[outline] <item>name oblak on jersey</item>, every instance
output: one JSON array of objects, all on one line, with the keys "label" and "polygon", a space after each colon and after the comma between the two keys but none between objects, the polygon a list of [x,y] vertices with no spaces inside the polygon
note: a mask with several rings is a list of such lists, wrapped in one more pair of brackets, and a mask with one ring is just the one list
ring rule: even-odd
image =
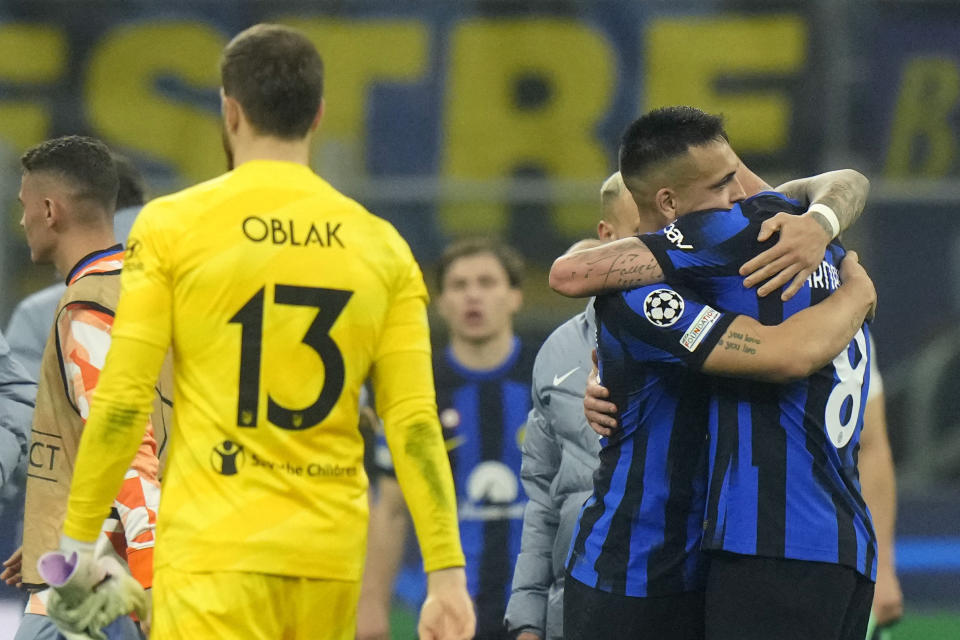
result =
[{"label": "name oblak on jersey", "polygon": [[312,221],[304,234],[303,227],[297,228],[293,219],[283,220],[272,218],[265,219],[255,216],[251,216],[244,219],[242,226],[242,232],[250,240],[254,242],[270,242],[275,245],[308,246],[315,244],[321,247],[331,247],[334,242],[343,249],[345,246],[337,235],[342,223],[335,223],[325,222],[325,228],[319,228]]}]

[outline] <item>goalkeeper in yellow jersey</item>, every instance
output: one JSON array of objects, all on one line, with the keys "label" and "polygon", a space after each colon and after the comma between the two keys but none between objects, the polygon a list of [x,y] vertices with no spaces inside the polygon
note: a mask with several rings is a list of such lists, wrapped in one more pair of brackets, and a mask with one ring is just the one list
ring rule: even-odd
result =
[{"label": "goalkeeper in yellow jersey", "polygon": [[[323,64],[315,48],[301,33],[281,26],[257,25],[237,35],[223,51],[221,66],[224,137],[231,172],[146,205],[130,233],[113,338],[78,452],[61,547],[78,553],[77,567],[97,563],[88,553],[138,445],[164,352],[172,345],[175,371],[174,424],[157,527],[152,638],[255,638],[352,639],[364,559],[368,511],[362,440],[358,427],[358,396],[363,380],[370,377],[400,482],[422,546],[429,592],[420,617],[420,638],[470,638],[475,619],[466,590],[452,479],[436,412],[423,277],[407,245],[392,226],[335,190],[308,168],[310,140],[322,117]],[[105,606],[73,595],[79,616],[93,615],[83,607]]]}]

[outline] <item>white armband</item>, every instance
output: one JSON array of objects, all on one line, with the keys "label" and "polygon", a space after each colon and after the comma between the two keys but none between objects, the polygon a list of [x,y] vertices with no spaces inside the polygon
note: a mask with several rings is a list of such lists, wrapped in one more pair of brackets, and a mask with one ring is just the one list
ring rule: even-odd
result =
[{"label": "white armband", "polygon": [[825,204],[821,203],[814,203],[809,207],[808,212],[816,212],[822,215],[827,221],[831,228],[832,232],[831,239],[836,238],[839,234],[841,230],[839,220],[832,208]]}]

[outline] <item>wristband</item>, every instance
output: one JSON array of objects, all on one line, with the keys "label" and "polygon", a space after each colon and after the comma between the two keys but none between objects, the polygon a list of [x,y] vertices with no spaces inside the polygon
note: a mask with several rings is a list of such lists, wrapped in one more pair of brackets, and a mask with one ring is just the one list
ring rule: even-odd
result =
[{"label": "wristband", "polygon": [[841,230],[839,220],[833,209],[827,205],[822,203],[814,203],[809,207],[808,212],[815,212],[820,214],[828,223],[832,231],[831,239],[837,238]]}]

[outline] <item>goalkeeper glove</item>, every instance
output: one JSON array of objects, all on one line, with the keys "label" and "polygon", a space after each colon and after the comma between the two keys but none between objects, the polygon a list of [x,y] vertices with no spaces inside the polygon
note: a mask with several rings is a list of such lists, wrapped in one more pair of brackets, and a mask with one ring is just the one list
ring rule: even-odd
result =
[{"label": "goalkeeper glove", "polygon": [[107,640],[102,629],[119,617],[135,611],[143,618],[147,613],[146,596],[141,586],[113,556],[94,556],[92,545],[82,548],[82,544],[64,537],[61,547],[68,549],[72,547],[77,550],[51,552],[43,555],[38,562],[38,572],[52,589],[47,605],[47,613],[60,630],[68,634],[99,640]]}]

